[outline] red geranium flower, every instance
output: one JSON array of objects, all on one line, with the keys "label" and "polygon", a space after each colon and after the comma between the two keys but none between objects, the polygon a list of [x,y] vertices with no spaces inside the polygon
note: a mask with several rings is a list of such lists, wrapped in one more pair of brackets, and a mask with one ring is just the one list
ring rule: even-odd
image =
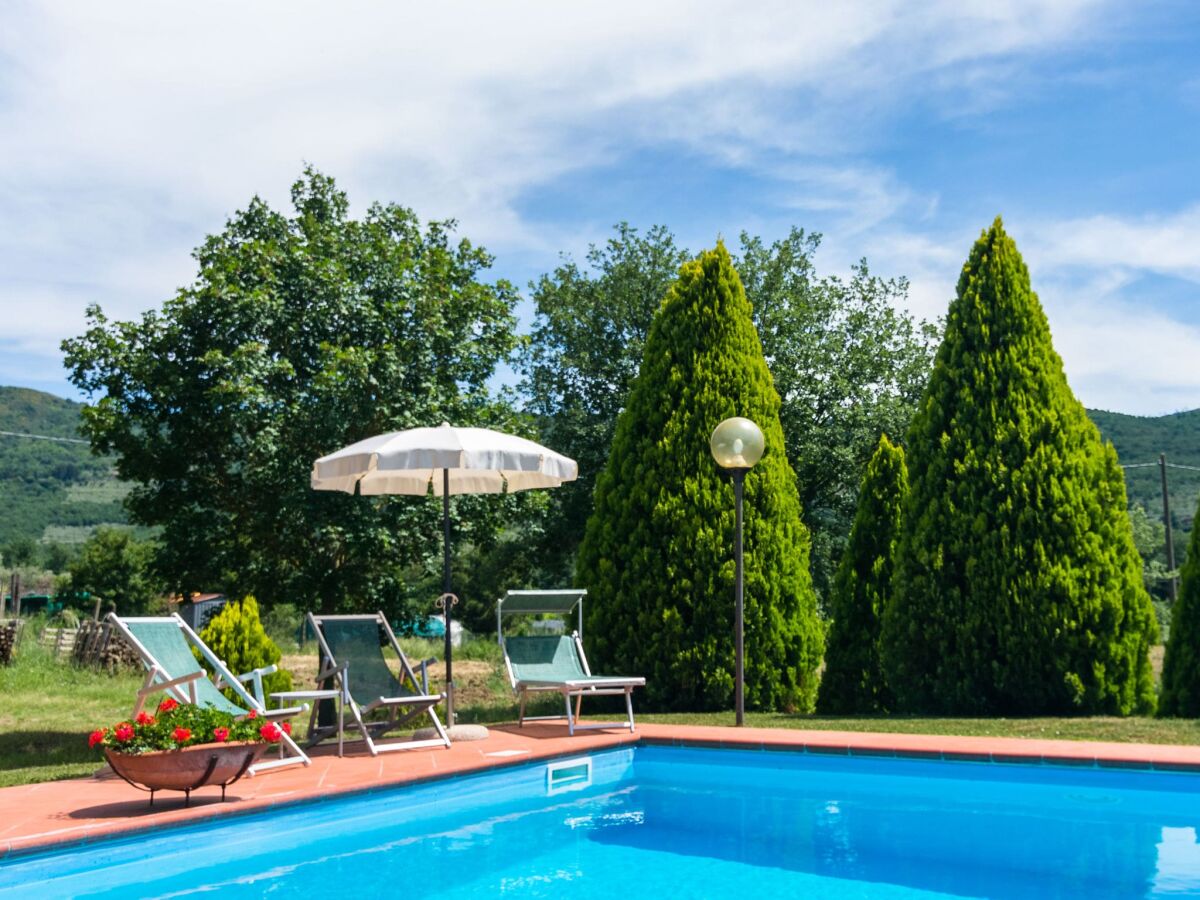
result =
[{"label": "red geranium flower", "polygon": [[131,724],[124,722],[114,727],[114,735],[117,740],[121,742],[126,742],[130,740],[134,737],[134,729]]},{"label": "red geranium flower", "polygon": [[191,738],[191,732],[188,728],[178,727],[172,732],[172,736],[175,741],[181,743],[185,742]]},{"label": "red geranium flower", "polygon": [[88,743],[89,749],[93,748],[98,744],[102,742],[106,735],[106,729],[101,728],[95,731],[89,736]]},{"label": "red geranium flower", "polygon": [[214,739],[218,742],[225,742],[228,738],[230,733],[228,728],[222,727],[216,727],[213,731]]},{"label": "red geranium flower", "polygon": [[138,715],[135,722],[139,725],[151,725],[155,724],[155,718],[144,711],[138,713]]},{"label": "red geranium flower", "polygon": [[171,697],[167,697],[158,705],[158,712],[163,713],[168,712],[174,709],[178,706],[178,702]]},{"label": "red geranium flower", "polygon": [[256,711],[252,709],[247,713],[246,718],[249,720],[257,719],[258,715]]},{"label": "red geranium flower", "polygon": [[275,724],[269,722],[259,729],[260,736],[270,743],[278,742],[281,738],[283,731]]},{"label": "red geranium flower", "polygon": [[290,722],[284,722],[280,724],[280,726],[283,732],[290,735],[292,730]]}]

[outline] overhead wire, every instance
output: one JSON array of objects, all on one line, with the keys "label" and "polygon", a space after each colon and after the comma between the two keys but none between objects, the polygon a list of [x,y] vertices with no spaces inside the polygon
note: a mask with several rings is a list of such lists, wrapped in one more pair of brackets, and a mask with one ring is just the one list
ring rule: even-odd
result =
[{"label": "overhead wire", "polygon": [[19,437],[57,442],[81,444],[90,444],[89,440],[68,438],[28,433],[5,431],[0,431],[0,436]]}]

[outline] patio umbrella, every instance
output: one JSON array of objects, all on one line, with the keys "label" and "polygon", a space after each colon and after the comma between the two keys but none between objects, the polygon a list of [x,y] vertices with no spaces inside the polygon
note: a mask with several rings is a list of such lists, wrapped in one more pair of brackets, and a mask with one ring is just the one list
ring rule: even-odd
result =
[{"label": "patio umbrella", "polygon": [[576,478],[579,470],[575,461],[529,440],[483,428],[455,427],[445,423],[436,428],[416,428],[367,438],[315,461],[310,482],[313,489],[342,491],[364,495],[426,495],[430,489],[443,500],[443,590],[448,722],[453,726],[451,619],[451,604],[456,599],[451,592],[449,496],[453,494],[496,493],[555,487]]}]

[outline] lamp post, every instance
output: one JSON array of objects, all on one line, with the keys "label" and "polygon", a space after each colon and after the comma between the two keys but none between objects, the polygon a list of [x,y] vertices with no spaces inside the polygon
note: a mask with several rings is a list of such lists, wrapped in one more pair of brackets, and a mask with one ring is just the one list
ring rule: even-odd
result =
[{"label": "lamp post", "polygon": [[732,417],[721,422],[714,430],[710,439],[710,448],[716,463],[730,474],[734,483],[736,516],[735,547],[735,694],[736,726],[744,725],[743,557],[743,489],[745,474],[761,459],[765,444],[763,433],[755,423],[743,417]]}]

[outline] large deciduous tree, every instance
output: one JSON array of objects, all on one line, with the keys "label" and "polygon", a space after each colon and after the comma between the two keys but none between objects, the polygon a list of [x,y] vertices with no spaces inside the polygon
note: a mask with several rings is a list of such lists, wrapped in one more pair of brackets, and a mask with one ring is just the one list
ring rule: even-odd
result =
[{"label": "large deciduous tree", "polygon": [[[794,228],[784,239],[770,243],[743,233],[740,259],[735,258],[782,404],[780,413],[788,457],[796,473],[805,521],[813,535],[813,576],[819,592],[825,592],[853,517],[858,481],[881,433],[904,433],[927,376],[935,330],[904,313],[907,282],[873,276],[862,261],[847,279],[818,276],[812,263],[821,237]],[[545,558],[566,573],[591,507],[594,477],[607,459],[618,413],[628,402],[629,388],[641,362],[647,330],[687,252],[677,246],[669,230],[659,226],[643,234],[623,223],[604,246],[590,249],[586,268],[569,261],[534,284],[533,298],[537,312],[533,338],[523,359],[524,389],[547,442],[581,461],[580,481],[553,494]]]},{"label": "large deciduous tree", "polygon": [[758,423],[766,436],[766,453],[745,479],[745,592],[746,704],[751,708],[811,710],[823,638],[808,570],[809,538],[802,521],[794,474],[785,455],[778,400],[744,293],[726,249],[721,245],[682,267],[645,340],[644,358],[625,408],[618,417],[612,449],[596,487],[595,504],[579,554],[578,583],[588,589],[588,642],[597,667],[645,674],[649,703],[660,708],[711,709],[730,706],[734,679],[733,607],[733,490],[711,458],[708,441],[714,427],[728,416],[743,415]]},{"label": "large deciduous tree", "polygon": [[[315,458],[371,434],[449,420],[459,424],[503,424],[510,413],[487,393],[486,382],[515,346],[514,291],[505,281],[489,284],[480,279],[492,260],[482,249],[452,238],[453,222],[422,225],[411,210],[395,205],[372,205],[361,219],[350,218],[347,198],[329,178],[309,169],[292,189],[293,214],[284,215],[256,198],[195,252],[199,268],[195,282],[137,321],[111,322],[93,305],[86,334],[63,343],[72,382],[95,400],[84,412],[83,428],[97,452],[116,454],[118,475],[134,485],[126,503],[134,522],[161,528],[163,550],[157,562],[174,587],[191,590],[215,588],[254,594],[267,605],[282,599],[310,606],[403,607],[405,569],[437,549],[439,509],[415,498],[371,499],[309,490],[309,470]],[[496,503],[476,505],[462,497],[457,527],[466,542],[493,527]]]},{"label": "large deciduous tree", "polygon": [[1148,653],[1157,631],[1127,515],[1123,475],[1111,444],[1105,444],[1068,385],[1043,312],[1017,249],[998,219],[975,244],[960,277],[934,370],[907,440],[910,491],[897,550],[895,596],[885,609],[882,648],[887,680],[901,711],[946,714],[997,714],[1132,713],[1152,708],[1154,696]]},{"label": "large deciduous tree", "polygon": [[1200,528],[1193,525],[1187,559],[1182,569],[1182,582],[1179,596],[1172,610],[1170,633],[1165,651],[1162,675],[1162,690],[1159,700],[1158,709],[1159,715],[1200,718]]},{"label": "large deciduous tree", "polygon": [[552,582],[561,583],[570,576],[575,554],[590,512],[597,477],[608,457],[619,413],[625,407],[642,359],[645,339],[656,311],[689,254],[676,246],[668,229],[657,225],[643,235],[625,222],[615,227],[615,235],[602,247],[592,246],[586,256],[587,269],[566,258],[554,272],[542,276],[531,288],[537,316],[522,362],[525,379],[523,388],[545,443],[579,462],[579,479],[552,492],[542,539],[541,563]]},{"label": "large deciduous tree", "polygon": [[87,592],[109,604],[121,614],[136,615],[151,611],[152,605],[163,593],[163,584],[153,571],[153,562],[156,548],[154,542],[138,540],[129,529],[101,525],[87,540],[69,567],[70,586],[73,591]]},{"label": "large deciduous tree", "polygon": [[882,616],[892,589],[895,547],[908,488],[904,452],[883,436],[867,467],[860,489],[856,514],[847,545],[835,578],[829,604],[832,619],[827,639],[824,669],[818,695],[817,710],[826,714],[868,714],[886,712],[892,704],[880,661],[879,644]]},{"label": "large deciduous tree", "polygon": [[927,381],[938,334],[936,326],[916,320],[906,312],[908,284],[905,278],[886,279],[872,274],[864,258],[846,278],[817,275],[813,263],[821,236],[793,228],[786,238],[769,244],[743,233],[742,252],[736,263],[752,305],[766,356],[782,401],[781,416],[788,457],[796,473],[805,520],[813,536],[812,575],[820,596],[827,597],[854,518],[859,480],[882,434],[904,434]]}]

